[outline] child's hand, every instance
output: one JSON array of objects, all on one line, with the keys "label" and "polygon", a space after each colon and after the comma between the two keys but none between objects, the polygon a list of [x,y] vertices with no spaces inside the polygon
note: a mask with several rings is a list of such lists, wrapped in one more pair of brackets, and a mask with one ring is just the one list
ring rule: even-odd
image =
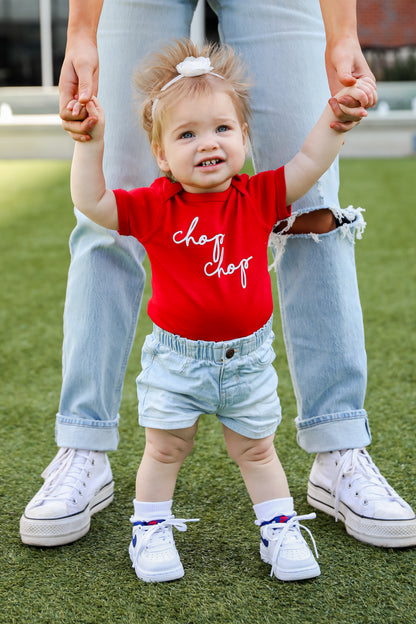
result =
[{"label": "child's hand", "polygon": [[75,141],[86,142],[93,140],[102,140],[104,133],[104,113],[97,99],[94,95],[90,101],[83,105],[76,98],[68,103],[67,109],[72,112],[73,117],[80,117],[80,120],[68,121],[63,120],[62,125],[63,127]]},{"label": "child's hand", "polygon": [[371,78],[366,76],[357,80],[355,84],[349,87],[345,87],[332,98],[330,98],[329,103],[336,118],[330,125],[331,128],[339,132],[345,132],[349,130],[359,123],[361,119],[367,116],[366,109],[374,106],[377,101],[377,95],[375,81]]}]

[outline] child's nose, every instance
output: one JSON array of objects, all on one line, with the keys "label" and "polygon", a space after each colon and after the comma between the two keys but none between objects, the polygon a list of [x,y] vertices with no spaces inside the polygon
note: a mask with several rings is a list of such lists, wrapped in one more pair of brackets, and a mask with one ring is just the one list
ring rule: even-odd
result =
[{"label": "child's nose", "polygon": [[201,138],[199,146],[199,150],[202,151],[207,151],[215,149],[219,148],[218,147],[218,142],[216,136],[209,134],[211,135],[206,135],[202,137]]}]

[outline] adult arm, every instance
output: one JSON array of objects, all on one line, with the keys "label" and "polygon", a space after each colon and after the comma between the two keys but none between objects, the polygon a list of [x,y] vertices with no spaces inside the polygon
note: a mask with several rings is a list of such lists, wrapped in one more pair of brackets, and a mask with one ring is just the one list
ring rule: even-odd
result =
[{"label": "adult arm", "polygon": [[60,115],[63,121],[63,126],[75,140],[89,140],[89,132],[91,128],[91,121],[86,112],[85,105],[97,92],[98,86],[99,64],[97,46],[97,30],[103,4],[103,0],[70,0],[66,50],[59,81],[60,105]]},{"label": "adult arm", "polygon": [[[328,81],[332,96],[343,87],[353,85],[358,78],[365,78],[375,86],[375,78],[362,52],[357,33],[357,21],[356,0],[320,0],[321,10],[325,27],[326,39],[326,47],[325,58]],[[337,118],[341,119],[342,112],[335,100],[330,103]],[[351,107],[363,104],[345,99],[343,103]],[[339,120],[336,130],[343,131],[349,128]],[[377,98],[375,90],[374,96],[368,107],[376,105]],[[350,121],[357,121],[353,117]]]}]

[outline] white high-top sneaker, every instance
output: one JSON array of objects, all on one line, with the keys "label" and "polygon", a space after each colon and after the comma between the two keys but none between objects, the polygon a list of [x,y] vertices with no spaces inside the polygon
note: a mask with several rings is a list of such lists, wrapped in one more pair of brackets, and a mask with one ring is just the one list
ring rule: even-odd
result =
[{"label": "white high-top sneaker", "polygon": [[91,516],[109,505],[113,499],[114,486],[110,464],[105,452],[61,448],[51,463],[42,474],[45,481],[42,487],[26,507],[20,521],[20,532],[23,543],[36,546],[55,546],[70,543],[83,537],[89,530]]},{"label": "white high-top sneaker", "polygon": [[306,515],[280,516],[261,524],[260,531],[261,535],[260,552],[262,560],[271,565],[271,576],[275,575],[279,580],[286,581],[302,580],[316,577],[320,575],[320,568],[312,552],[301,533],[301,529],[305,530],[310,537],[317,557],[318,555],[314,539],[310,531],[298,521],[304,520],[315,519],[316,513]]},{"label": "white high-top sneaker", "polygon": [[416,545],[416,516],[412,509],[395,491],[381,474],[365,449],[351,449],[347,450],[320,453],[316,456],[309,478],[307,500],[310,505],[342,521],[345,525],[347,532],[357,539],[372,545],[384,547],[406,547]]},{"label": "white high-top sneaker", "polygon": [[139,520],[133,516],[131,520],[133,527],[132,539],[129,546],[129,555],[138,578],[146,582],[164,582],[178,579],[184,576],[184,570],[174,540],[172,526],[181,531],[187,531],[186,522],[197,522],[199,519],[176,519],[173,515],[167,518],[147,522]]}]

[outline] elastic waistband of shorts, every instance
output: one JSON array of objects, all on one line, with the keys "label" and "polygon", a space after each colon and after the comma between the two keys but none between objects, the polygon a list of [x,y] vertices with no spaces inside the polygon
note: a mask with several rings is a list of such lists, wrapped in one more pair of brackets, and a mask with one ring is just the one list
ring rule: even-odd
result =
[{"label": "elastic waistband of shorts", "polygon": [[181,355],[190,358],[220,362],[238,356],[245,356],[259,348],[265,342],[272,332],[272,327],[273,317],[270,317],[266,324],[251,335],[233,340],[217,342],[213,341],[197,341],[185,338],[171,333],[154,324],[153,327],[153,336],[162,344]]}]

